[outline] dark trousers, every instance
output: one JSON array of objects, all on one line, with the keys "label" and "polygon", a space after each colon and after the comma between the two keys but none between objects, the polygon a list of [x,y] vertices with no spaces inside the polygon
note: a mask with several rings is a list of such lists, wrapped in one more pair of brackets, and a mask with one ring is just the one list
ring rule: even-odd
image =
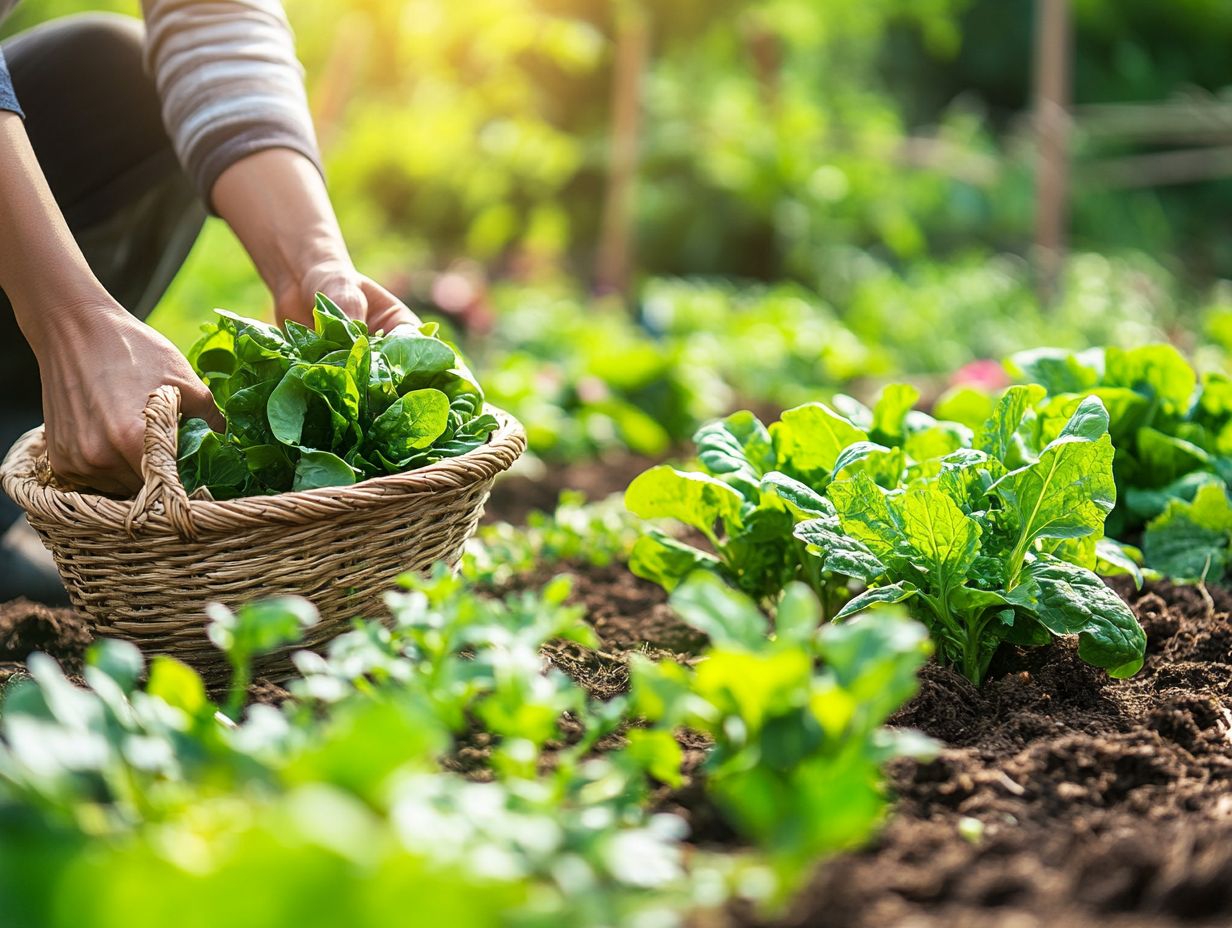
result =
[{"label": "dark trousers", "polygon": [[[86,14],[53,21],[18,35],[2,43],[15,90],[26,116],[25,126],[43,172],[75,238],[99,281],[121,305],[143,320],[156,305],[187,256],[204,222],[205,210],[179,164],[163,126],[156,89],[143,64],[143,28],[137,20],[113,15]],[[20,333],[10,302],[0,293],[0,454],[5,453],[18,436],[42,422],[40,381],[37,361]],[[18,515],[16,507],[0,493],[0,531]]]}]

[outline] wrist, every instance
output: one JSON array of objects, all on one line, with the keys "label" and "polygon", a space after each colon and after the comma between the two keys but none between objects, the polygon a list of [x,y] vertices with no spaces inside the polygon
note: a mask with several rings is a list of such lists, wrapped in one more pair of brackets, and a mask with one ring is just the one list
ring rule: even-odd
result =
[{"label": "wrist", "polygon": [[306,281],[315,276],[323,269],[331,269],[340,273],[353,271],[354,267],[348,251],[338,235],[331,234],[327,229],[278,237],[278,246],[262,257],[253,256],[259,272],[272,294],[277,298],[293,294],[298,296]]},{"label": "wrist", "polygon": [[33,288],[21,288],[12,294],[11,301],[19,327],[36,355],[41,358],[47,351],[94,329],[101,324],[112,326],[119,320],[128,318],[128,314],[93,276],[89,273],[82,275],[67,274]]}]

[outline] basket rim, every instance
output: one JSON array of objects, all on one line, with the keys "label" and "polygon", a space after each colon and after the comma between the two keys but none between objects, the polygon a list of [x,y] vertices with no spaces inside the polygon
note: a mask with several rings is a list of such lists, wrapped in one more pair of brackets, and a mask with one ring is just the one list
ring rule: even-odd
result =
[{"label": "basket rim", "polygon": [[[300,525],[318,522],[408,497],[464,489],[492,479],[507,469],[525,452],[527,441],[522,425],[511,414],[487,403],[483,408],[497,419],[498,426],[486,443],[468,452],[408,472],[374,477],[346,487],[328,487],[222,501],[189,499],[188,506],[200,536],[266,527],[273,524]],[[125,528],[133,507],[133,499],[116,499],[98,494],[58,489],[39,480],[39,462],[45,458],[46,443],[43,425],[21,435],[0,464],[0,486],[30,516],[45,524],[110,529],[123,536],[132,534]],[[161,504],[153,509],[140,528],[141,536],[180,536]]]}]

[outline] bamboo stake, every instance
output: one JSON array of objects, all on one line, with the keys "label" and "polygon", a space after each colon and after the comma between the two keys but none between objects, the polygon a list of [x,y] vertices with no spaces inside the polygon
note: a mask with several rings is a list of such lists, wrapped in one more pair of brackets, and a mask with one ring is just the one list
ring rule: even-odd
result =
[{"label": "bamboo stake", "polygon": [[596,266],[596,287],[599,292],[614,292],[629,296],[632,280],[632,260],[635,216],[634,201],[641,132],[643,78],[649,54],[649,30],[646,16],[638,0],[630,0],[618,6],[616,48],[612,90],[611,155]]},{"label": "bamboo stake", "polygon": [[1050,305],[1057,297],[1065,254],[1069,175],[1069,114],[1071,81],[1072,40],[1070,18],[1070,0],[1036,0],[1035,56],[1035,126],[1038,142],[1035,254],[1038,292],[1042,301]]}]

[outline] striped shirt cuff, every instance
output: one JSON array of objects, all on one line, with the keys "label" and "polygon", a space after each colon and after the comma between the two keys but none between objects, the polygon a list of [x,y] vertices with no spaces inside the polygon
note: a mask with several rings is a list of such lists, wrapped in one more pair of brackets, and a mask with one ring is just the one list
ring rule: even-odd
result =
[{"label": "striped shirt cuff", "polygon": [[2,50],[0,50],[0,111],[7,111],[16,113],[20,115],[24,115],[15,94]]}]

